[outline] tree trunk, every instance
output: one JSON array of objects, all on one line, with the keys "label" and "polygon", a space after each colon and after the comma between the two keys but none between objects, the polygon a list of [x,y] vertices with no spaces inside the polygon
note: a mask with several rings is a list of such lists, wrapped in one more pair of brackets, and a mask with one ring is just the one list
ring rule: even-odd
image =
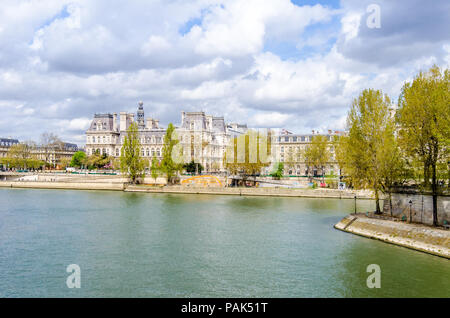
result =
[{"label": "tree trunk", "polygon": [[432,167],[432,190],[433,210],[433,225],[436,226],[438,225],[437,210],[437,185],[436,168],[436,164],[433,164]]},{"label": "tree trunk", "polygon": [[381,214],[381,210],[379,204],[379,196],[378,189],[375,189],[375,194],[376,206],[376,210],[375,214]]},{"label": "tree trunk", "polygon": [[430,168],[429,170],[430,165],[427,160],[424,165],[424,187],[427,188],[429,187],[430,183],[429,181],[430,177]]},{"label": "tree trunk", "polygon": [[389,198],[390,212],[391,217],[393,216],[392,207],[392,195],[390,191],[389,193]]}]

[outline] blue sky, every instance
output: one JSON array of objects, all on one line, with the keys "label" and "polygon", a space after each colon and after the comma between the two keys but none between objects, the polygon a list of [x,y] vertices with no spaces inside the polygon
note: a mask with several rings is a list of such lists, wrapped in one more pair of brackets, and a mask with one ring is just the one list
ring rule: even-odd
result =
[{"label": "blue sky", "polygon": [[[136,111],[138,101],[143,99],[146,115],[158,118],[162,124],[179,123],[182,111],[202,110],[214,115],[225,116],[226,122],[239,122],[259,127],[282,127],[298,133],[307,133],[313,130],[345,129],[345,118],[352,101],[364,87],[381,89],[395,100],[404,82],[435,64],[447,68],[450,62],[449,1],[439,0],[428,3],[419,0],[377,1],[354,0],[328,1],[251,0],[133,1],[121,2],[78,0],[2,0],[0,7],[0,136],[37,140],[44,131],[54,132],[67,141],[84,144],[84,133],[95,113],[102,112]],[[379,5],[381,28],[369,28],[366,22],[370,14],[366,9],[374,2]]]}]

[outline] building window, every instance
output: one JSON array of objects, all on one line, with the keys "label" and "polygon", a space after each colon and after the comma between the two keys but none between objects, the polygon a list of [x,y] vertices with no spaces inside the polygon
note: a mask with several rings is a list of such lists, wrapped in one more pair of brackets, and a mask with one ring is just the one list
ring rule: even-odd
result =
[{"label": "building window", "polygon": [[119,148],[116,148],[116,156],[119,156]]}]

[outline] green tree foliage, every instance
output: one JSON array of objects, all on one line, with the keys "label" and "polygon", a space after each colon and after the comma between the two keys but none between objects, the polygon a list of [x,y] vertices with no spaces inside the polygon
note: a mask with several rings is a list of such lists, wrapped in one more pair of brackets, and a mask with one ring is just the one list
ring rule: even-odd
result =
[{"label": "green tree foliage", "polygon": [[325,167],[326,163],[330,161],[331,154],[329,150],[329,142],[326,137],[328,136],[320,135],[313,136],[310,144],[306,148],[304,152],[304,156],[306,164],[308,168],[308,175],[315,169],[321,169],[322,177],[325,173]]},{"label": "green tree foliage", "polygon": [[74,153],[70,162],[70,166],[73,167],[81,168],[84,163],[85,159],[86,161],[86,156],[85,152],[81,151],[78,151]]},{"label": "green tree foliage", "polygon": [[112,161],[112,158],[105,154],[101,155],[100,154],[99,152],[95,152],[90,156],[86,157],[82,160],[82,164],[87,167],[87,169],[91,170],[94,169],[100,169],[110,165]]},{"label": "green tree foliage", "polygon": [[268,137],[255,131],[249,130],[246,134],[233,138],[224,156],[224,163],[227,170],[232,174],[237,174],[241,175],[243,180],[246,180],[249,175],[255,176],[260,173],[262,168],[269,165],[268,157],[270,150],[268,141]]},{"label": "green tree foliage", "polygon": [[338,161],[345,175],[349,177],[353,186],[360,188],[368,188],[374,191],[376,203],[376,213],[381,213],[379,201],[379,195],[382,190],[387,179],[386,174],[391,172],[393,168],[393,164],[398,160],[391,158],[399,154],[391,151],[396,147],[392,145],[394,141],[394,120],[390,112],[390,101],[387,95],[384,95],[380,90],[366,89],[354,100],[350,111],[347,118],[347,124],[349,131],[348,136],[339,137],[336,153]]},{"label": "green tree foliage", "polygon": [[156,181],[159,175],[159,172],[160,168],[159,163],[156,157],[157,156],[153,156],[151,163],[151,177]]},{"label": "green tree foliage", "polygon": [[126,174],[131,183],[137,183],[139,179],[145,177],[145,163],[141,156],[141,148],[138,129],[137,123],[132,123],[127,130],[127,131],[121,151],[120,162],[120,166],[122,173]]},{"label": "green tree foliage", "polygon": [[415,168],[416,178],[423,181],[423,186],[426,190],[431,187],[433,198],[433,224],[437,226],[437,197],[441,189],[438,184],[449,178],[448,164],[450,159],[450,70],[441,71],[436,65],[425,73],[420,72],[411,82],[404,84],[399,100],[399,108],[397,112],[397,121],[399,128],[399,144],[409,160],[410,167]]},{"label": "green tree foliage", "polygon": [[10,148],[7,155],[8,159],[7,161],[10,167],[25,169],[30,168],[34,168],[39,161],[34,158],[33,152],[36,148],[35,142],[30,141],[25,142],[13,145]]},{"label": "green tree foliage", "polygon": [[199,163],[195,163],[193,159],[191,162],[187,163],[184,164],[183,167],[186,171],[188,173],[197,173],[197,172],[201,174],[201,173],[204,169],[202,165]]},{"label": "green tree foliage", "polygon": [[271,175],[273,178],[278,180],[282,178],[283,177],[284,165],[282,162],[280,162],[276,164],[276,170],[271,173]]},{"label": "green tree foliage", "polygon": [[162,158],[160,170],[166,175],[167,181],[170,184],[174,182],[174,178],[178,171],[182,170],[182,165],[178,163],[173,160],[173,154],[174,148],[179,142],[175,135],[175,128],[172,123],[169,123],[168,127],[166,131],[166,135],[164,137],[164,144],[162,154]]}]

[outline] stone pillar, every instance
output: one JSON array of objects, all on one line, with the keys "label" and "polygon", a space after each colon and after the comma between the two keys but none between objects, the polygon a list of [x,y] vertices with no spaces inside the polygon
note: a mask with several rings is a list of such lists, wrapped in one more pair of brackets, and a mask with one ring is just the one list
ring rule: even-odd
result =
[{"label": "stone pillar", "polygon": [[116,131],[117,131],[117,113],[113,113],[113,130]]},{"label": "stone pillar", "polygon": [[120,112],[120,131],[126,131],[127,121],[127,116],[126,112]]}]

